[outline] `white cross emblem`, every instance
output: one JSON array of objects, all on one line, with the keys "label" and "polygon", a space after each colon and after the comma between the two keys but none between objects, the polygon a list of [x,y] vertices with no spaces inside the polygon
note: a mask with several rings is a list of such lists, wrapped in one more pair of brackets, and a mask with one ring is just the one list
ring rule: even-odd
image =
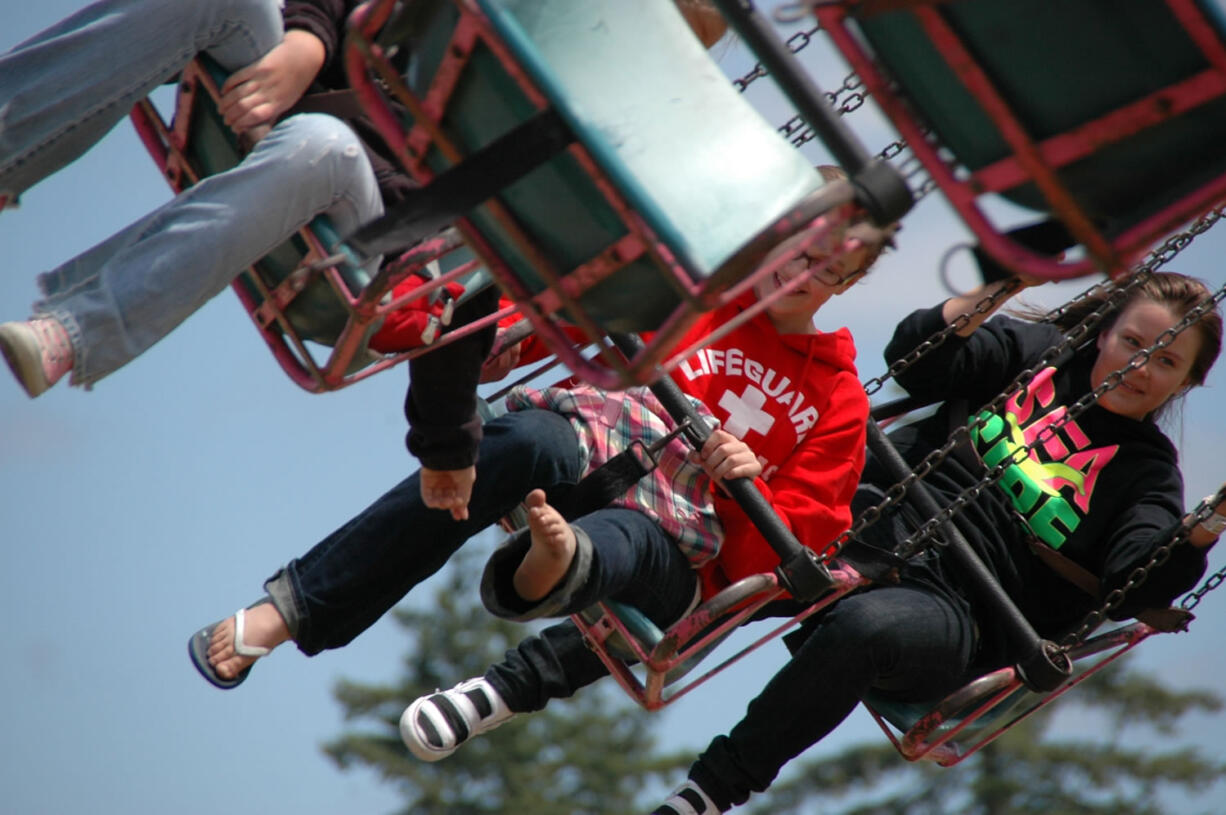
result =
[{"label": "white cross emblem", "polygon": [[730,415],[722,428],[736,437],[743,439],[749,430],[765,435],[774,424],[775,418],[768,412],[761,409],[765,403],[766,397],[762,391],[751,385],[747,385],[743,395],[739,397],[727,389],[717,404]]}]

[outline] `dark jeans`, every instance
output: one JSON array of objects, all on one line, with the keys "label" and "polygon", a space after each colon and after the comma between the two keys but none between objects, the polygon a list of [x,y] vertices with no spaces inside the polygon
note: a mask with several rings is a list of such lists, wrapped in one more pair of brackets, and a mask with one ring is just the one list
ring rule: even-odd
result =
[{"label": "dark jeans", "polygon": [[[697,576],[673,539],[643,513],[619,508],[596,511],[573,522],[591,538],[591,558],[584,574],[564,581],[565,586],[540,602],[551,604],[557,615],[576,613],[603,599],[612,598],[635,607],[663,629],[681,617],[693,602],[697,588]],[[542,709],[551,698],[567,698],[580,688],[608,674],[603,664],[584,643],[578,629],[569,620],[526,639],[507,653],[504,661],[491,667],[485,675],[513,712],[528,712]],[[503,616],[522,613],[521,619],[533,616],[535,610],[515,597],[510,578],[523,553],[518,551],[511,557],[490,559],[497,600],[486,597],[487,607]]]},{"label": "dark jeans", "polygon": [[974,653],[974,627],[965,605],[926,584],[904,580],[901,585],[876,588],[844,598],[802,628],[806,637],[788,662],[749,705],[746,714],[727,736],[717,736],[690,769],[690,776],[723,808],[744,803],[751,792],[766,790],[784,764],[832,731],[855,707],[871,687],[904,700],[930,699],[948,692],[962,681]]},{"label": "dark jeans", "polygon": [[510,710],[521,713],[538,711],[544,708],[550,699],[569,697],[581,688],[607,675],[608,671],[598,657],[584,644],[581,632],[568,620],[543,630],[539,635],[528,637],[507,653],[503,661],[490,667],[485,676],[506,703]]},{"label": "dark jeans", "polygon": [[523,601],[513,589],[513,576],[529,548],[529,535],[522,533],[492,555],[483,579],[482,597],[491,612],[510,619],[523,620],[576,613],[602,600],[614,599],[635,607],[662,628],[681,617],[696,596],[697,577],[690,563],[671,536],[643,512],[621,507],[600,509],[575,520],[572,525],[577,531],[576,551],[568,572],[547,596],[536,602]]},{"label": "dark jeans", "polygon": [[464,542],[508,513],[534,488],[543,488],[550,497],[567,493],[580,478],[578,442],[569,421],[557,414],[539,409],[511,413],[485,425],[467,522],[454,522],[449,512],[429,509],[421,501],[418,474],[409,477],[335,532],[269,579],[266,586],[300,650],[308,655],[343,646],[374,623],[414,587],[439,570]]}]

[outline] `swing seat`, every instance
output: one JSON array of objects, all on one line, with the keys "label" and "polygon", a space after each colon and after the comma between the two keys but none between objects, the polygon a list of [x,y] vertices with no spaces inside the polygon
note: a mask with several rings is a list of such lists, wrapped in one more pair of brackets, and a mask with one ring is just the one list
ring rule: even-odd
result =
[{"label": "swing seat", "polygon": [[[354,12],[347,49],[350,80],[363,104],[408,172],[426,187],[470,161],[497,140],[548,113],[560,122],[568,145],[462,214],[455,222],[477,254],[536,327],[537,334],[575,371],[598,386],[611,388],[649,381],[660,373],[656,367],[697,314],[725,302],[752,284],[754,270],[778,242],[805,229],[818,233],[846,214],[852,191],[825,189],[816,170],[738,95],[668,0],[429,0],[398,6],[394,0],[373,0]],[[598,367],[581,359],[561,329],[562,320],[580,328],[591,342],[610,332],[658,331],[646,350],[627,363],[608,354]],[[413,55],[407,82],[402,82],[387,56],[405,48]],[[388,102],[389,96],[409,111],[399,115]]]},{"label": "swing seat", "polygon": [[[875,14],[847,3],[816,8],[819,20],[987,252],[1009,268],[1042,278],[1066,278],[1098,271],[1120,276],[1152,243],[1226,198],[1226,13],[1214,0],[1070,0],[1058,4],[1041,0],[956,0]],[[1064,261],[1042,256],[1003,235],[984,212],[985,197],[992,194],[1056,218],[1086,251]]]},{"label": "swing seat", "polygon": [[790,597],[774,573],[755,574],[730,585],[663,632],[637,609],[617,601],[607,600],[571,617],[588,644],[627,693],[646,710],[656,710],[670,704],[765,643],[777,637],[850,592],[871,582],[850,567],[845,565],[829,570],[834,580],[833,589],[812,604],[697,677],[678,684],[740,626],[773,601]]},{"label": "swing seat", "polygon": [[[232,287],[280,364],[293,381],[311,392],[339,389],[438,345],[455,305],[493,282],[456,234],[440,236],[391,263],[374,279],[362,268],[358,254],[342,242],[328,218],[322,214],[237,277]],[[219,89],[226,74],[204,55],[187,66],[179,79],[173,121],[168,125],[149,99],[135,105],[130,116],[142,141],[177,194],[204,178],[236,167],[245,152],[218,112]],[[418,319],[421,325],[419,348],[399,348],[376,354],[367,344],[387,314],[401,320]],[[392,299],[389,294],[396,282],[417,278],[422,284]],[[308,343],[331,348],[322,362]],[[492,321],[488,319],[476,327],[466,327],[465,334]]]},{"label": "swing seat", "polygon": [[1011,727],[1134,648],[1160,630],[1138,620],[1089,639],[1068,651],[1074,671],[1058,688],[1046,693],[1030,691],[1014,666],[999,669],[976,679],[942,699],[928,702],[902,702],[875,691],[865,697],[864,704],[900,754],[909,761],[928,760],[945,767],[959,763],[1001,735]]}]

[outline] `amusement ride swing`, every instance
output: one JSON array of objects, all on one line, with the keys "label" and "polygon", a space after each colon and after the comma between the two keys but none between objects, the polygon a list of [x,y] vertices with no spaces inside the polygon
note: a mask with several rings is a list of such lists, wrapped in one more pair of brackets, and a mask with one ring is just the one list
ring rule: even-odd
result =
[{"label": "amusement ride swing", "polygon": [[[717,0],[715,4],[762,62],[747,76],[728,84],[667,0],[371,0],[354,13],[345,52],[354,95],[327,104],[360,105],[421,188],[416,197],[351,236],[336,236],[322,220],[239,279],[234,287],[285,371],[307,390],[332,390],[496,323],[507,327],[494,353],[532,331],[578,376],[606,389],[647,382],[697,449],[711,432],[663,373],[695,350],[671,347],[699,313],[729,301],[841,227],[858,211],[881,226],[902,218],[916,198],[940,187],[990,258],[1006,269],[1048,280],[1105,271],[1123,292],[1221,217],[1226,184],[1226,21],[1210,0],[1152,0],[1079,37],[1103,12],[1096,0],[1060,4],[894,0],[796,3],[787,12],[816,15],[819,25],[784,44],[749,1]],[[914,470],[901,466],[894,489],[819,554],[801,545],[748,480],[726,485],[781,557],[780,568],[731,586],[663,633],[633,609],[609,602],[574,619],[619,682],[648,709],[664,706],[743,654],[856,589],[890,577],[888,565],[845,561],[843,548],[894,503],[925,500],[921,477],[953,449],[957,437]],[[904,756],[952,764],[1153,634],[1186,626],[1191,614],[1163,614],[1090,637],[1128,588],[1115,592],[1059,645],[1040,638],[995,584],[983,587],[1010,628],[1019,659],[932,705],[899,705],[871,698],[872,713]],[[138,130],[176,190],[237,161],[242,150],[210,109],[220,77],[201,61],[183,74],[175,122],[167,126],[147,102],[132,112]],[[991,224],[978,200],[990,193],[1049,214],[1083,251],[1067,261]],[[721,639],[777,598],[801,600],[805,610],[697,679],[675,686]],[[844,111],[871,93],[903,138],[872,157],[830,107],[845,92]],[[820,28],[855,69],[836,94],[822,94],[793,56]],[[379,357],[364,346],[380,321],[407,304],[421,312],[421,347]],[[769,75],[800,113],[778,132],[768,126],[736,92]],[[959,559],[975,556],[950,528],[963,496],[948,507],[934,507],[901,556],[938,541]],[[464,325],[448,326],[455,305],[495,281],[513,303]],[[851,179],[822,185],[794,147],[817,136]],[[1102,60],[1119,80],[1069,99],[1067,75],[1084,74],[1085,60]],[[1176,536],[1135,577],[1141,581],[1214,505],[1202,501]],[[866,387],[870,393],[960,326],[956,321]],[[908,151],[928,177],[915,192],[889,161]],[[1145,247],[1208,211],[1180,240],[1173,238],[1128,276]],[[883,461],[898,457],[877,425],[883,406],[869,422],[870,448]],[[736,176],[709,173],[708,157],[724,152],[747,163]],[[989,469],[975,490],[988,488],[1036,440]],[[371,280],[357,272],[360,258],[395,255]],[[1224,577],[1220,571],[1181,603],[1186,613]],[[1069,411],[1082,410],[1121,380],[1118,372]],[[650,450],[631,449],[632,473],[651,468]],[[1048,39],[1036,55],[1036,31],[1058,29],[1059,59]],[[1057,357],[1089,329],[1089,317],[1048,358]],[[328,361],[319,365],[306,344],[332,345]],[[417,60],[410,72],[397,60],[408,42]],[[594,360],[581,355],[575,333],[598,348]],[[701,97],[693,107],[673,104],[686,91]],[[1141,366],[1166,338],[1128,363]],[[848,239],[825,262],[858,247]],[[986,411],[1026,382],[1021,376]],[[687,193],[702,181],[702,202]],[[633,332],[654,331],[646,345]]]}]

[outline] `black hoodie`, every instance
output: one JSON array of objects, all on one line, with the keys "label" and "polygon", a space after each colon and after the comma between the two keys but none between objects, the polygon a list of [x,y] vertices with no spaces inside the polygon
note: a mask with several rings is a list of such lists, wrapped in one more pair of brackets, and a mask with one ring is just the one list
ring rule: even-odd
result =
[{"label": "black hoodie", "polygon": [[[1153,422],[1130,419],[1093,405],[1039,443],[1022,465],[1011,465],[1002,479],[969,504],[955,519],[959,529],[1042,636],[1059,637],[1101,604],[1053,571],[1029,549],[1034,538],[1100,577],[1104,593],[1123,585],[1134,568],[1147,564],[1153,551],[1168,540],[1183,515],[1183,486],[1173,445]],[[1020,371],[1035,365],[1044,352],[1064,337],[1055,327],[996,316],[967,338],[953,336],[897,378],[914,397],[948,401],[935,415],[891,434],[896,446],[912,466],[944,443],[954,425],[999,395]],[[949,457],[925,482],[945,504],[983,476],[985,462],[994,464],[1020,444],[1026,444],[1090,390],[1090,373],[1097,351],[1091,341],[1057,367],[1043,370],[1028,388],[1014,394],[962,452]],[[1129,590],[1111,617],[1124,620],[1145,607],[1164,607],[1193,586],[1206,569],[1206,551],[1184,543],[1139,586]],[[915,312],[900,323],[884,354],[889,362],[897,360],[945,325],[940,307]],[[990,618],[977,613],[986,653],[995,653],[1000,642]],[[869,465],[865,478],[884,480],[877,466]]]}]

